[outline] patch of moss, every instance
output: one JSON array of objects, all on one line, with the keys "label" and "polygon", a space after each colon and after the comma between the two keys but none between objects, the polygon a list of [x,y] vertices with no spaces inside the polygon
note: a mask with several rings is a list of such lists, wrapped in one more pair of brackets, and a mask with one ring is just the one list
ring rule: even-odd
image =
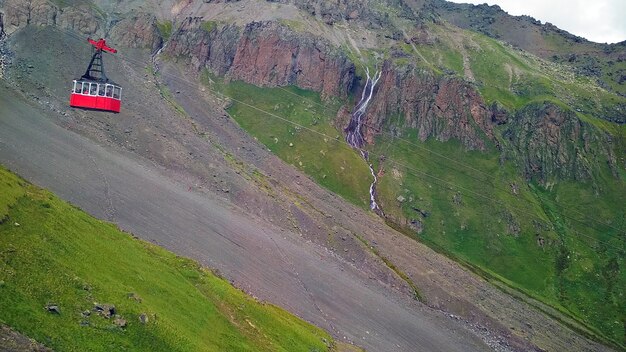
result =
[{"label": "patch of moss", "polygon": [[157,22],[156,25],[160,35],[163,39],[164,42],[168,41],[172,34],[172,31],[173,25],[172,21],[165,21],[163,22]]},{"label": "patch of moss", "polygon": [[204,21],[203,23],[202,21],[201,27],[203,30],[209,33],[213,31],[217,26],[217,22],[213,21]]}]

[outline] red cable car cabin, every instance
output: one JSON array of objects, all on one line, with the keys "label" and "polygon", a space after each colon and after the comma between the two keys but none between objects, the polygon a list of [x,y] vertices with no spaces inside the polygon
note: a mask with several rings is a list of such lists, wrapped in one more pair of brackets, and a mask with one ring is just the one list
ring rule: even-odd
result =
[{"label": "red cable car cabin", "polygon": [[121,100],[122,88],[118,85],[107,78],[104,71],[102,56],[103,50],[113,53],[118,51],[107,46],[105,40],[101,38],[97,42],[91,39],[87,39],[96,49],[85,74],[79,79],[74,80],[72,91],[70,98],[70,106],[74,107],[114,112],[119,114],[121,106]]},{"label": "red cable car cabin", "polygon": [[121,87],[111,83],[99,83],[95,81],[79,80],[73,80],[74,85],[72,93],[70,97],[70,106],[91,109],[110,111],[118,113],[120,112],[121,102]]}]

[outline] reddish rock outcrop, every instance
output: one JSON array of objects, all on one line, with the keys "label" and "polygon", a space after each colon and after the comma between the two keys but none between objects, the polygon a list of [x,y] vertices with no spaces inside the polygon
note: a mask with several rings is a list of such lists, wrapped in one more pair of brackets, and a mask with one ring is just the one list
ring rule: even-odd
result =
[{"label": "reddish rock outcrop", "polygon": [[222,76],[226,74],[231,67],[237,47],[237,43],[240,39],[241,35],[241,29],[234,25],[228,25],[220,26],[212,25],[210,26],[200,18],[187,18],[173,34],[164,51],[166,55],[190,60],[193,67],[198,70],[203,68],[207,68],[215,74]]},{"label": "reddish rock outcrop", "polygon": [[320,92],[323,98],[335,96],[346,97],[354,80],[354,66],[344,54],[325,41],[308,34],[297,33],[282,25],[272,22],[251,22],[242,30],[232,25],[224,26],[203,23],[198,19],[187,19],[168,44],[165,53],[178,57],[191,57],[191,63],[198,69],[204,67],[208,68],[218,75],[223,75],[232,80],[241,80],[255,85],[269,87],[295,85],[301,88]]},{"label": "reddish rock outcrop", "polygon": [[[439,77],[429,72],[410,67],[399,68],[392,66],[391,62],[386,62],[383,67],[383,72],[374,97],[367,112],[368,125],[378,127],[383,125],[385,119],[396,116],[401,116],[402,126],[417,129],[419,139],[423,141],[430,137],[444,142],[452,138],[459,139],[466,148],[483,150],[487,139],[493,139],[492,118],[493,113],[486,107],[478,92],[468,83],[458,78],[445,76]],[[371,143],[375,133],[375,128],[368,128],[366,132],[366,140]]]},{"label": "reddish rock outcrop", "polygon": [[[189,59],[196,69],[206,68],[231,80],[241,80],[255,85],[269,87],[291,85],[319,92],[325,98],[334,96],[347,97],[354,80],[354,66],[345,55],[325,41],[309,34],[297,33],[282,25],[272,22],[254,22],[241,29],[233,25],[225,26],[204,22],[199,18],[190,18],[185,21],[172,37],[165,51],[171,56]],[[421,141],[431,137],[444,141],[454,138],[460,140],[466,148],[483,150],[487,139],[493,139],[492,121],[494,113],[486,106],[476,89],[459,78],[440,76],[415,68],[395,68],[390,61],[383,65],[383,73],[367,113],[367,124],[376,128],[365,128],[366,140],[371,143],[378,127],[382,126],[385,119],[400,115],[404,122],[401,127],[417,128]],[[338,118],[342,124],[346,115],[345,111]]]},{"label": "reddish rock outcrop", "polygon": [[48,1],[44,0],[30,0],[26,1],[16,0],[7,0],[4,6],[6,13],[5,24],[18,28],[28,25],[45,26],[57,26],[63,29],[71,30],[88,35],[92,35],[98,32],[101,28],[99,16],[94,9],[86,5],[71,7],[60,8]]},{"label": "reddish rock outcrop", "polygon": [[[231,80],[241,80],[255,85],[269,87],[291,85],[319,92],[325,98],[334,96],[347,97],[354,80],[354,66],[345,55],[325,41],[309,34],[297,33],[282,25],[272,22],[254,22],[241,29],[233,25],[222,26],[204,22],[199,18],[188,18],[172,37],[165,50],[166,54],[190,60],[195,69],[207,68],[217,75],[222,75]],[[494,112],[487,108],[475,88],[457,77],[438,77],[431,73],[414,68],[398,68],[386,61],[374,96],[367,113],[368,124],[377,128],[365,128],[366,140],[371,143],[376,130],[388,118],[400,115],[404,117],[404,127],[417,128],[421,141],[431,137],[444,141],[454,138],[459,140],[469,149],[485,149],[486,139],[493,139],[492,122]],[[348,121],[348,108],[338,118],[338,125]]]},{"label": "reddish rock outcrop", "polygon": [[109,36],[116,45],[134,48],[150,48],[151,50],[155,50],[161,46],[163,40],[161,37],[156,24],[156,18],[154,15],[146,14],[135,14],[119,21],[112,29]]},{"label": "reddish rock outcrop", "polygon": [[347,57],[321,39],[291,31],[287,28],[275,23],[263,23],[255,22],[246,26],[243,34],[238,44],[237,49],[229,75],[233,79],[238,79],[261,86],[295,85],[301,88],[320,92],[323,98],[334,96],[346,97],[351,86],[354,76],[354,66]]}]

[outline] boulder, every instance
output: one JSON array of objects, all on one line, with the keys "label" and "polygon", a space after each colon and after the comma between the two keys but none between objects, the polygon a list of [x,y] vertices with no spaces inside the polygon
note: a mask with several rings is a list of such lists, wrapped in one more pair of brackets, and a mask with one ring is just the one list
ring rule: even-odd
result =
[{"label": "boulder", "polygon": [[95,303],[94,306],[93,311],[97,312],[98,314],[107,319],[108,319],[115,315],[116,313],[116,309],[114,305],[105,304],[101,304]]},{"label": "boulder", "polygon": [[127,321],[124,319],[120,318],[116,318],[114,321],[114,324],[119,327],[121,328],[125,328],[127,325]]},{"label": "boulder", "polygon": [[49,312],[55,314],[60,314],[61,312],[59,306],[55,304],[49,304],[45,306],[45,309]]}]

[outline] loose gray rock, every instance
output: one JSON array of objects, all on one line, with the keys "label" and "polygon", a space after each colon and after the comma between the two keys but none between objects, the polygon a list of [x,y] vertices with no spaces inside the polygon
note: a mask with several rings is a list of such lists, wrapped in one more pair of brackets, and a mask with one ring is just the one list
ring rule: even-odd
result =
[{"label": "loose gray rock", "polygon": [[128,293],[127,296],[130,299],[132,299],[139,303],[143,302],[142,301],[142,298],[138,295],[135,293]]},{"label": "loose gray rock", "polygon": [[127,321],[124,319],[118,318],[114,320],[114,324],[119,327],[124,328],[127,326]]},{"label": "loose gray rock", "polygon": [[58,306],[58,305],[53,304],[49,304],[45,306],[45,308],[48,312],[56,314],[61,314],[60,309]]},{"label": "loose gray rock", "polygon": [[105,318],[108,319],[115,315],[116,314],[116,310],[114,305],[104,304],[98,304],[96,303],[93,310]]}]

